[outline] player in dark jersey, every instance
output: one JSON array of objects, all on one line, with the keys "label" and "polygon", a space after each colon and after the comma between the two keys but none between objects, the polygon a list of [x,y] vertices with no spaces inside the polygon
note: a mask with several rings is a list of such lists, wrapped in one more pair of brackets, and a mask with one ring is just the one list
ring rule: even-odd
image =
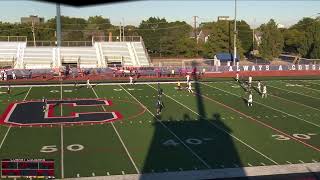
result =
[{"label": "player in dark jersey", "polygon": [[161,114],[162,110],[164,107],[164,105],[160,98],[158,97],[156,104],[156,106],[157,116]]}]

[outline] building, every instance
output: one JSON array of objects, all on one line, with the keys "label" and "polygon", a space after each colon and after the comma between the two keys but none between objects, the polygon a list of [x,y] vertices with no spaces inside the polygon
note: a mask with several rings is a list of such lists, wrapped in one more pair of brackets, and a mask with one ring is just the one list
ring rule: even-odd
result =
[{"label": "building", "polygon": [[35,24],[39,24],[44,23],[44,19],[43,17],[39,17],[34,15],[30,15],[29,17],[21,17],[21,23],[30,23],[34,22]]},{"label": "building", "polygon": [[228,21],[229,20],[229,16],[218,16],[217,21]]}]

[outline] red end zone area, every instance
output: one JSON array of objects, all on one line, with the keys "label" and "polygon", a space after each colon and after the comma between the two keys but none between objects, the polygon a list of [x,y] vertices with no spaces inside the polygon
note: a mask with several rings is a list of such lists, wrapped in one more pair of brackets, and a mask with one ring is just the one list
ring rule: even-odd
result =
[{"label": "red end zone area", "polygon": [[[91,124],[95,124],[99,123],[101,124],[111,122],[122,119],[123,117],[121,113],[117,111],[107,112],[108,111],[96,112],[87,111],[83,112],[72,112],[67,116],[54,116],[54,106],[68,105],[71,107],[96,107],[111,106],[112,102],[108,100],[102,99],[69,99],[67,100],[48,100],[46,104],[39,100],[17,102],[9,104],[5,111],[2,115],[0,120],[0,124],[15,126],[41,126],[64,125]],[[44,110],[44,106],[48,107]]]}]

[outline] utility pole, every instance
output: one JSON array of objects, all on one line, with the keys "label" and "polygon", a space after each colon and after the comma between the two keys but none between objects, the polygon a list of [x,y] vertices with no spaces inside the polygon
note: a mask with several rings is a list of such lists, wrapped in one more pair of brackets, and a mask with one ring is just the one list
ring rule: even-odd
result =
[{"label": "utility pole", "polygon": [[254,48],[255,36],[255,26],[254,28],[256,19],[254,18],[253,28],[252,41],[252,50],[254,54],[255,46]]},{"label": "utility pole", "polygon": [[120,23],[119,29],[120,31],[120,43],[121,41],[121,36],[122,32],[121,21]]},{"label": "utility pole", "polygon": [[34,23],[33,19],[32,21],[32,29],[33,37],[34,47],[36,47],[35,36]]},{"label": "utility pole", "polygon": [[122,33],[124,41],[125,41],[125,29],[124,18],[122,18],[123,24]]},{"label": "utility pole", "polygon": [[234,47],[233,62],[234,67],[236,64],[237,48],[236,48],[237,32],[236,26],[237,16],[236,18],[237,14],[237,0],[233,1],[235,2],[235,7],[234,11],[235,10],[234,25]]},{"label": "utility pole", "polygon": [[196,28],[197,24],[197,20],[198,16],[193,16],[194,28],[193,26],[194,30],[194,36],[197,41],[197,28],[196,30],[197,26]]}]

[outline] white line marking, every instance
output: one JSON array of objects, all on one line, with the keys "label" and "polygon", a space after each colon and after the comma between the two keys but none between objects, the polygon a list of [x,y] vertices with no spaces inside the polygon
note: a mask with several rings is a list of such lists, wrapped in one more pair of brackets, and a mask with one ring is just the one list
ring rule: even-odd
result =
[{"label": "white line marking", "polygon": [[313,159],[312,160],[313,162],[317,163],[319,162]]},{"label": "white line marking", "polygon": [[208,168],[211,169],[211,167],[197,154],[188,146],[170,129],[157,118],[148,108],[137,99],[129,92],[124,88],[120,85],[119,86],[125,91],[143,107],[154,117],[155,117],[157,121],[173,135],[182,144],[195,156]]},{"label": "white line marking", "polygon": [[124,173],[126,172],[122,171],[122,175],[126,174]]},{"label": "white line marking", "polygon": [[264,166],[267,165],[261,162],[260,164]]},{"label": "white line marking", "polygon": [[274,95],[269,95],[280,99],[282,99],[286,101],[290,102],[303,106],[310,108],[317,111],[320,111],[320,109],[315,108],[301,103],[294,101],[281,97]]},{"label": "white line marking", "polygon": [[[209,121],[207,121],[207,122],[215,127],[221,131],[222,131],[227,134],[231,136],[235,139],[239,141],[241,143],[248,147],[254,151],[267,159],[276,164],[278,164],[278,163],[269,157],[257,150],[240,139],[224,129],[220,127]],[[168,95],[164,93],[164,95],[171,99],[182,106],[189,110],[195,114],[199,116],[201,116],[198,113],[186,106],[178,101],[174,99]],[[152,88],[156,90],[153,86],[149,85]]]},{"label": "white line marking", "polygon": [[304,161],[300,160],[299,161],[299,162],[304,163],[306,163]]},{"label": "white line marking", "polygon": [[[129,152],[122,139],[116,128],[113,123],[114,122],[110,122],[119,139],[127,154],[137,173],[140,174],[140,172],[134,161]],[[95,90],[93,89],[95,88],[91,88],[96,97],[99,98]],[[104,106],[102,106],[103,109],[106,113],[106,110]],[[132,121],[129,122],[132,123]]]},{"label": "white line marking", "polygon": [[95,176],[95,173],[93,171],[92,176]]},{"label": "white line marking", "polygon": [[[63,180],[64,176],[64,143],[63,130],[63,126],[61,123],[60,127],[60,131],[61,147],[61,177]],[[60,89],[61,87],[60,92],[61,90],[60,98],[62,101],[63,97],[63,89],[61,84]],[[60,108],[61,108],[60,111],[60,115],[63,116],[63,106],[61,103]]]},{"label": "white line marking", "polygon": [[278,89],[288,92],[297,94],[308,97],[316,99],[319,99],[320,101],[320,98],[308,95],[299,93],[294,91],[291,91],[281,88],[270,85],[268,85],[268,86]]},{"label": "white line marking", "polygon": [[[0,149],[1,149],[5,141],[8,134],[9,134],[9,130],[10,131],[12,126],[10,124],[9,128],[8,128],[6,133],[2,140],[0,145]],[[33,87],[30,87],[26,95],[23,100],[24,101],[25,101],[30,92],[32,88]]]},{"label": "white line marking", "polygon": [[77,178],[81,177],[80,176],[79,172],[77,175]]},{"label": "white line marking", "polygon": [[290,161],[286,161],[288,164],[292,164]]},{"label": "white line marking", "polygon": [[110,174],[111,173],[107,172],[107,176],[110,176]]},{"label": "white line marking", "polygon": [[252,164],[248,163],[249,166],[252,167]]},{"label": "white line marking", "polygon": [[[259,104],[268,108],[282,113],[295,118],[305,122],[311,124],[315,126],[320,127],[320,125],[314,123],[303,119],[291,114],[285,112],[278,109],[276,109],[270,106],[257,102],[254,103]],[[239,97],[242,97],[238,95],[224,90],[216,87],[214,87],[204,83],[200,83],[203,84],[209,87],[217,89],[221,91],[226,92],[232,95]]]}]

